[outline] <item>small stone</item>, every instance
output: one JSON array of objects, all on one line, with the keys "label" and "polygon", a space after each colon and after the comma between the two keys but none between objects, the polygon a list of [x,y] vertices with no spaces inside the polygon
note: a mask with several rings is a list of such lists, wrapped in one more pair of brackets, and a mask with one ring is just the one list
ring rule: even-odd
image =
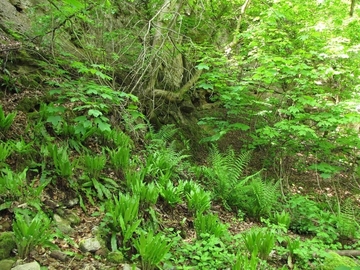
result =
[{"label": "small stone", "polygon": [[11,229],[12,225],[11,222],[7,221],[9,220],[3,220],[5,221],[0,221],[1,224],[0,225],[1,229],[0,230],[3,231],[9,231],[13,230]]},{"label": "small stone", "polygon": [[65,216],[66,220],[68,220],[69,221],[71,225],[75,226],[80,224],[81,223],[81,219],[80,218],[77,214],[71,212],[70,211],[66,217]]},{"label": "small stone", "polygon": [[124,264],[122,265],[123,269],[124,270],[131,270],[135,269],[136,270],[140,270],[140,269],[136,267],[134,269],[132,265],[128,264]]},{"label": "small stone", "polygon": [[50,253],[50,257],[51,257],[58,260],[63,261],[63,262],[67,260],[67,254],[64,253],[60,251],[56,250],[55,250]]},{"label": "small stone", "polygon": [[100,230],[99,226],[94,226],[91,230],[92,234],[95,235],[100,232]]},{"label": "small stone", "polygon": [[50,199],[45,199],[43,203],[44,203],[44,205],[53,210],[59,207],[60,205],[56,202]]},{"label": "small stone", "polygon": [[59,215],[55,214],[54,213],[53,219],[54,217],[54,221],[55,221],[58,228],[62,233],[69,235],[73,233],[74,231],[75,230],[71,227],[70,222],[60,217]]},{"label": "small stone", "polygon": [[79,200],[76,196],[75,198],[71,199],[67,202],[67,207],[68,207],[70,208],[75,206],[75,205],[79,204]]},{"label": "small stone", "polygon": [[13,270],[40,270],[41,268],[39,264],[37,264],[39,263],[35,261],[33,262],[24,264],[16,266],[16,267],[10,269]]},{"label": "small stone", "polygon": [[95,252],[101,248],[101,245],[99,241],[95,238],[89,238],[82,241],[81,241],[79,246],[81,251],[85,253],[88,252]]}]

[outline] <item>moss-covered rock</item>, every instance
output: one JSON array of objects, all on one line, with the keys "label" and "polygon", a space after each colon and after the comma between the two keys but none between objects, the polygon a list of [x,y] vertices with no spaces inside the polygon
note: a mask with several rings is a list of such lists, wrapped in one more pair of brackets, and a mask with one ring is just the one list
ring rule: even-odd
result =
[{"label": "moss-covered rock", "polygon": [[1,260],[0,263],[0,269],[3,270],[11,270],[13,265],[15,264],[15,260],[11,260],[7,259],[5,260]]},{"label": "moss-covered rock", "polygon": [[6,259],[10,257],[11,251],[16,247],[16,243],[14,239],[14,235],[13,232],[3,232],[1,233],[0,234],[0,260]]},{"label": "moss-covered rock", "polygon": [[107,259],[109,262],[116,263],[120,263],[124,262],[124,256],[122,252],[118,251],[113,251],[115,252],[111,252],[107,255]]},{"label": "moss-covered rock", "polygon": [[66,219],[70,222],[71,225],[76,226],[80,224],[81,223],[81,219],[80,218],[77,214],[72,212],[68,212]]},{"label": "moss-covered rock", "polygon": [[19,102],[17,106],[17,110],[19,110],[25,112],[33,112],[35,107],[40,106],[39,104],[40,102],[38,98],[36,97],[25,97]]},{"label": "moss-covered rock", "polygon": [[354,267],[358,265],[355,260],[345,256],[341,256],[334,252],[329,252],[329,256],[325,259],[322,270],[333,270],[340,266]]}]

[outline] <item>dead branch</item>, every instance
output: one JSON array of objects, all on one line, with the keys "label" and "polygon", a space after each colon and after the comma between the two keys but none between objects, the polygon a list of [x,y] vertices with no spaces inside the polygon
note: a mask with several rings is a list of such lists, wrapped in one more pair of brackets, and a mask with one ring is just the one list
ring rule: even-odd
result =
[{"label": "dead branch", "polygon": [[336,250],[332,251],[332,252],[336,253],[341,256],[353,257],[360,256],[360,250]]}]

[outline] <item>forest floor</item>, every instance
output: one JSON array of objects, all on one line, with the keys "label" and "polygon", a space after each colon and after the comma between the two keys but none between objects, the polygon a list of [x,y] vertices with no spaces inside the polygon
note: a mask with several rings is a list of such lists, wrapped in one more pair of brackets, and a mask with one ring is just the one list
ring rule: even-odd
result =
[{"label": "forest floor", "polygon": [[[80,218],[79,225],[73,226],[73,232],[68,239],[56,238],[54,242],[60,249],[62,255],[40,247],[32,251],[27,261],[35,260],[50,270],[61,269],[70,269],[74,270],[87,269],[124,269],[124,265],[116,265],[105,260],[101,255],[101,251],[95,254],[89,253],[82,253],[79,248],[79,243],[84,239],[92,236],[94,228],[99,227],[101,222],[100,205],[86,203],[86,214],[78,204],[69,209],[74,214]],[[317,173],[309,171],[300,172],[294,168],[289,168],[288,181],[288,192],[322,198],[345,198],[353,196],[352,188],[360,188],[359,184],[348,176],[344,175],[338,175],[330,180],[320,180]],[[186,241],[191,241],[196,237],[192,217],[189,213],[186,205],[177,205],[173,210],[169,210],[160,201],[155,205],[155,210],[161,219],[162,226],[182,231]],[[242,220],[234,213],[228,211],[220,204],[213,204],[211,210],[219,215],[220,220],[229,225],[229,230],[234,235],[255,226],[259,226],[258,222],[248,219]],[[59,189],[51,184],[44,190],[41,198],[45,212],[56,211],[57,206],[67,205],[66,201],[73,194],[65,188]],[[5,112],[8,113],[24,106],[24,100],[34,103],[41,96],[40,92],[29,92],[25,91],[18,94],[9,94],[2,97],[0,102]],[[25,140],[29,140],[27,135],[28,117],[26,113],[19,110],[8,136],[4,141],[23,137]],[[0,212],[0,231],[10,231],[13,218],[13,209],[17,207],[24,207],[24,202],[14,202],[11,208]],[[237,135],[230,133],[221,140],[220,146],[232,145],[236,151],[240,147]],[[250,169],[255,171],[261,168],[261,152],[255,153]],[[16,167],[19,161],[15,159],[7,161],[11,167]],[[274,172],[266,172],[267,178],[272,179],[277,177]],[[39,181],[40,175],[33,174],[31,181]],[[354,199],[360,208],[360,197]],[[206,159],[206,156],[197,158],[197,160]]]}]

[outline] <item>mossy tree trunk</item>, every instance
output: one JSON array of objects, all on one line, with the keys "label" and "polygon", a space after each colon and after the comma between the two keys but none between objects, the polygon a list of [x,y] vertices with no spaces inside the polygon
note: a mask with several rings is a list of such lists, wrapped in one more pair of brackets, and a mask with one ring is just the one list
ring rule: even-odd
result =
[{"label": "mossy tree trunk", "polygon": [[[130,91],[135,92],[139,95],[146,109],[146,114],[151,120],[160,125],[163,121],[159,121],[159,114],[185,125],[183,112],[189,113],[194,110],[191,96],[196,91],[195,86],[201,77],[202,71],[194,66],[209,58],[215,57],[219,52],[225,54],[237,46],[241,23],[246,9],[249,5],[250,0],[246,1],[240,5],[236,1],[227,3],[216,3],[216,5],[211,1],[204,1],[202,9],[198,4],[191,3],[187,1],[166,0],[157,2],[157,7],[146,7],[147,11],[151,13],[149,17],[146,30],[141,38],[142,42],[142,51],[133,70],[133,77],[136,77]],[[227,16],[232,13],[231,8],[240,9],[240,15],[229,23],[231,34],[222,20],[223,16]],[[195,94],[200,99],[206,96]]]},{"label": "mossy tree trunk", "polygon": [[178,121],[182,119],[180,111],[176,109],[179,104],[185,100],[185,96],[191,87],[196,83],[200,76],[201,70],[195,70],[193,66],[189,70],[186,66],[188,60],[184,52],[182,26],[181,22],[185,1],[165,0],[162,5],[158,7],[154,14],[148,23],[148,27],[143,37],[143,50],[138,60],[139,66],[137,74],[139,78],[133,88],[141,98],[146,109],[148,117],[153,121],[158,122],[157,112],[163,112],[168,111],[167,115]]}]

